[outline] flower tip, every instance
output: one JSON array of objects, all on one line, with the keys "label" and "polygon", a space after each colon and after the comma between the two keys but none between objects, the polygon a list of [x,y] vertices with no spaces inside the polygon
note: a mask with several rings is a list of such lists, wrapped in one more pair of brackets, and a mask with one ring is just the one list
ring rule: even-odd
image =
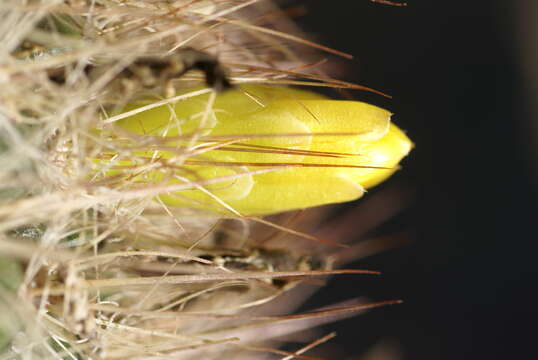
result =
[{"label": "flower tip", "polygon": [[375,166],[386,167],[390,169],[382,170],[373,170],[367,174],[361,179],[357,179],[365,189],[378,185],[389,177],[400,168],[398,165],[403,158],[409,154],[414,145],[404,132],[399,128],[395,124],[391,123],[387,134],[379,140],[371,144],[369,153],[370,165]]}]

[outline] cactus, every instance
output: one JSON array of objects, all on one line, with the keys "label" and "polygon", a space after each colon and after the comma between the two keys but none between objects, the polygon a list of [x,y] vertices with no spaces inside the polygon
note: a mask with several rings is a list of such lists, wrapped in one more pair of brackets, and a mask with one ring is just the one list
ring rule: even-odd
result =
[{"label": "cactus", "polygon": [[[320,51],[347,57],[344,53],[303,39],[281,9],[266,1],[238,0],[125,1],[40,0],[32,2],[9,1],[2,3],[0,33],[0,251],[0,350],[2,359],[156,359],[170,356],[178,359],[265,358],[271,353],[288,358],[313,358],[302,353],[332,338],[333,334],[311,339],[309,344],[294,351],[280,350],[283,339],[299,331],[396,301],[368,303],[356,302],[301,314],[292,314],[309,293],[304,283],[335,274],[370,276],[376,271],[336,268],[331,251],[345,245],[293,227],[280,212],[307,208],[356,199],[367,189],[388,177],[411,148],[411,142],[399,128],[390,123],[388,111],[363,103],[333,100],[303,89],[308,86],[363,90],[370,89],[316,73]],[[284,235],[293,236],[293,242],[284,241]]]}]

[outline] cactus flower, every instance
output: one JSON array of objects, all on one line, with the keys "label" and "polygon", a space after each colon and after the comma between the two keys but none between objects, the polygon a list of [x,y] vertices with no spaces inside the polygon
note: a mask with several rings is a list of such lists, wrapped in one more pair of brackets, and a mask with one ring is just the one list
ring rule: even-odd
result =
[{"label": "cactus flower", "polygon": [[[349,201],[361,197],[365,190],[385,180],[397,169],[399,161],[412,149],[412,143],[400,129],[390,122],[391,113],[378,107],[361,102],[332,100],[308,91],[283,87],[245,85],[215,96],[213,105],[208,106],[210,95],[206,94],[150,109],[122,119],[115,124],[123,130],[160,139],[162,146],[140,150],[136,154],[147,158],[164,160],[173,167],[166,172],[150,170],[141,182],[148,181],[174,183],[192,183],[193,187],[183,191],[159,195],[166,205],[199,208],[229,213],[231,208],[243,215],[262,215],[326,204]],[[141,104],[129,104],[124,111],[136,109]],[[215,178],[215,182],[202,181]]]}]

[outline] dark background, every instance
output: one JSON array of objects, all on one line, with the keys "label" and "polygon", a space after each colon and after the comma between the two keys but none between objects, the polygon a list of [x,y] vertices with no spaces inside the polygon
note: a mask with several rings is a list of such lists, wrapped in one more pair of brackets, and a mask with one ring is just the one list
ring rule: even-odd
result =
[{"label": "dark background", "polygon": [[390,339],[399,345],[402,359],[510,359],[535,356],[537,260],[536,215],[537,211],[536,176],[534,97],[531,92],[533,75],[525,72],[524,64],[531,56],[525,52],[535,48],[523,30],[522,14],[535,21],[537,17],[528,13],[534,2],[499,0],[482,1],[408,0],[408,7],[394,7],[372,3],[367,0],[343,1],[310,0],[301,2],[309,12],[298,21],[305,31],[320,43],[353,54],[355,59],[347,63],[347,74],[337,76],[392,94],[392,100],[364,93],[354,93],[355,98],[375,103],[394,112],[393,120],[409,134],[417,146],[389,184],[414,187],[416,195],[411,205],[388,223],[386,231],[404,231],[410,234],[413,242],[405,247],[385,252],[356,263],[354,267],[382,270],[381,278],[350,277],[333,279],[327,288],[306,305],[310,307],[358,296],[368,296],[375,300],[401,298],[405,304],[378,309],[326,327],[339,332],[334,342],[341,346],[342,358],[357,359],[380,340]]}]

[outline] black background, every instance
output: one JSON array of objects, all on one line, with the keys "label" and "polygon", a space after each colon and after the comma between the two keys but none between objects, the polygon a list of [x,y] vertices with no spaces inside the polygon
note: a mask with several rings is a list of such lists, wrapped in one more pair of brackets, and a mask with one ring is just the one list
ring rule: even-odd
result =
[{"label": "black background", "polygon": [[327,327],[337,331],[341,358],[356,359],[379,340],[390,339],[399,343],[403,359],[513,359],[519,356],[534,357],[534,338],[537,316],[536,267],[537,243],[535,219],[537,207],[535,168],[536,156],[532,153],[533,143],[531,106],[534,95],[526,92],[528,78],[520,64],[526,55],[519,50],[525,40],[519,31],[519,17],[524,5],[523,1],[483,1],[409,0],[407,7],[394,7],[372,3],[367,0],[343,1],[309,0],[300,2],[308,8],[308,14],[298,20],[305,31],[320,43],[353,54],[356,58],[347,64],[347,73],[344,78],[394,95],[392,100],[364,93],[354,93],[357,99],[373,102],[394,112],[393,120],[409,134],[417,146],[391,183],[414,187],[416,195],[411,206],[392,220],[394,228],[410,233],[413,241],[410,245],[374,256],[353,265],[361,268],[380,269],[384,275],[380,278],[337,278],[309,303],[309,307],[364,295],[378,300],[402,298],[405,304],[383,308]]}]

